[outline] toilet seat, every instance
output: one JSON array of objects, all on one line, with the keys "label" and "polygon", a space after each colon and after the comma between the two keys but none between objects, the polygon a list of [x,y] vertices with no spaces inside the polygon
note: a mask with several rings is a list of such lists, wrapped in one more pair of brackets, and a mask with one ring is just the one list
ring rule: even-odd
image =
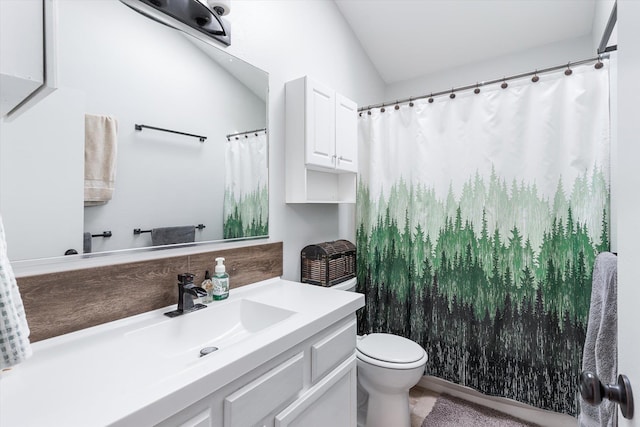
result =
[{"label": "toilet seat", "polygon": [[406,338],[391,334],[381,333],[375,333],[366,336],[357,341],[356,354],[359,359],[373,365],[393,369],[411,369],[418,367],[426,362],[427,355],[424,349],[414,342]]}]

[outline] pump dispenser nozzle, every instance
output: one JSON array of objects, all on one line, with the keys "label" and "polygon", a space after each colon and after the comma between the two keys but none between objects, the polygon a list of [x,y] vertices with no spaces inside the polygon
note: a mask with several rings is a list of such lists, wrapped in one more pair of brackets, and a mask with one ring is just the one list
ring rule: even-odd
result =
[{"label": "pump dispenser nozzle", "polygon": [[224,273],[226,270],[224,263],[225,259],[226,258],[220,257],[219,257],[215,259],[216,263],[215,269],[215,273]]}]

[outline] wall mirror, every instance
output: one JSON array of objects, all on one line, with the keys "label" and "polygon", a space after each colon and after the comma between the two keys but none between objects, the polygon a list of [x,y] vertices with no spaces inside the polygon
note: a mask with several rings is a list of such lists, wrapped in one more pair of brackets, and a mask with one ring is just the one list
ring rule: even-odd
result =
[{"label": "wall mirror", "polygon": [[[115,251],[153,247],[151,230],[168,227],[194,226],[194,243],[243,238],[268,237],[268,200],[267,117],[268,73],[228,54],[213,42],[194,37],[143,16],[118,0],[83,2],[72,0],[56,0],[58,90],[13,120],[2,118],[0,125],[0,207],[6,232],[9,256],[12,261],[59,257],[71,248],[82,254],[103,254]],[[113,118],[117,123],[117,150],[113,196],[106,204],[84,207],[84,122],[86,114]],[[154,127],[207,137],[203,142],[197,137],[151,129]],[[136,131],[136,124],[151,126]],[[85,250],[89,234],[90,252]]]}]

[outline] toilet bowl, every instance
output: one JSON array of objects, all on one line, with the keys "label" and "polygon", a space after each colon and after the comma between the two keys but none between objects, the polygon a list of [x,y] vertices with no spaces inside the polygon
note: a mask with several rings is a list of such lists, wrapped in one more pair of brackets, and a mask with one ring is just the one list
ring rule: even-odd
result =
[{"label": "toilet bowl", "polygon": [[[358,392],[358,426],[371,427],[410,427],[409,390],[422,378],[427,360],[427,355],[424,349],[416,343],[406,338],[391,334],[383,333],[374,333],[358,338],[356,347]],[[355,291],[356,279],[354,278],[334,286],[331,288],[349,291]]]}]

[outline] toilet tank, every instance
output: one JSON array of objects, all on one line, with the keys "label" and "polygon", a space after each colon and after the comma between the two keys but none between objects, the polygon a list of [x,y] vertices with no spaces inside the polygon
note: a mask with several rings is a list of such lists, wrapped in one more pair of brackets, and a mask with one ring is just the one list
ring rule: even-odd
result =
[{"label": "toilet tank", "polygon": [[331,289],[343,290],[345,291],[356,292],[357,278],[354,277],[331,287]]},{"label": "toilet tank", "polygon": [[301,252],[301,282],[328,287],[341,283],[356,277],[356,250],[355,245],[347,240],[338,240],[334,241],[308,245]]}]

